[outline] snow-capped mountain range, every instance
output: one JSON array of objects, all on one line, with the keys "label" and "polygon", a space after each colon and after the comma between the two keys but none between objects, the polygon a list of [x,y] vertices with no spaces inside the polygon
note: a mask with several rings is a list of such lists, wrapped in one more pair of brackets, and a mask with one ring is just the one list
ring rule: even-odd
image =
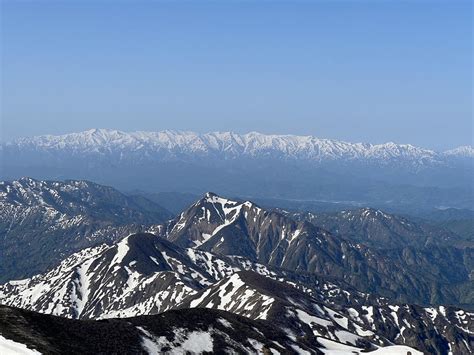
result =
[{"label": "snow-capped mountain range", "polygon": [[228,132],[201,133],[172,131],[152,132],[127,132],[103,129],[92,130],[56,136],[49,135],[20,139],[0,144],[0,157],[2,164],[0,180],[18,179],[23,176],[32,176],[44,179],[85,179],[113,186],[124,191],[140,190],[150,192],[163,192],[176,191],[200,194],[206,191],[217,191],[229,195],[333,201],[353,201],[380,205],[387,203],[398,205],[413,204],[427,208],[446,206],[461,208],[473,208],[474,199],[469,193],[474,175],[473,147],[467,146],[443,152],[437,152],[407,144],[386,143],[382,144],[352,143],[309,136],[283,135],[267,135],[254,132],[243,134]]},{"label": "snow-capped mountain range", "polygon": [[287,159],[298,159],[315,161],[340,160],[390,161],[396,159],[400,159],[421,164],[443,161],[447,157],[474,157],[474,150],[472,146],[465,146],[443,152],[437,152],[407,144],[398,144],[391,142],[383,144],[353,143],[328,139],[322,139],[312,136],[282,135],[268,135],[255,132],[244,134],[239,134],[231,132],[215,132],[202,134],[184,131],[134,132],[128,132],[106,129],[92,129],[87,131],[62,135],[47,135],[28,138],[21,138],[5,144],[5,148],[17,147],[22,150],[27,149],[52,152],[61,150],[78,154],[100,154],[140,152],[144,154],[161,154],[167,158],[189,156],[220,156],[225,158],[246,157],[279,157]]}]

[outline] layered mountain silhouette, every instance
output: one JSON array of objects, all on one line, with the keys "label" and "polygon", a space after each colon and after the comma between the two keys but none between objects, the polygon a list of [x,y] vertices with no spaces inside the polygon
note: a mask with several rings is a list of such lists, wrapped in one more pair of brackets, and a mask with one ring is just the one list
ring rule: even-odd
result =
[{"label": "layered mountain silhouette", "polygon": [[[276,209],[265,209],[249,201],[232,200],[209,192],[174,218],[159,206],[143,197],[130,197],[110,188],[84,181],[51,182],[26,179],[0,184],[1,217],[4,234],[3,243],[12,248],[18,240],[20,248],[13,249],[14,254],[26,257],[31,270],[41,270],[35,276],[19,280],[11,276],[0,288],[0,344],[51,353],[63,353],[70,343],[71,354],[86,351],[119,351],[127,346],[137,352],[192,351],[189,344],[199,344],[199,351],[219,352],[223,349],[249,352],[328,353],[334,351],[379,353],[383,350],[398,353],[462,354],[473,352],[472,282],[468,277],[473,268],[472,248],[458,243],[454,233],[377,210],[363,209],[330,214],[295,213]],[[93,333],[99,331],[113,344],[104,346]],[[46,266],[40,255],[54,256],[55,265]],[[61,340],[55,338],[54,331],[62,327],[73,330],[63,330]],[[84,338],[92,339],[90,344],[82,344]],[[120,340],[115,340],[124,332],[129,332]],[[24,247],[26,242],[31,243],[31,250]]]}]

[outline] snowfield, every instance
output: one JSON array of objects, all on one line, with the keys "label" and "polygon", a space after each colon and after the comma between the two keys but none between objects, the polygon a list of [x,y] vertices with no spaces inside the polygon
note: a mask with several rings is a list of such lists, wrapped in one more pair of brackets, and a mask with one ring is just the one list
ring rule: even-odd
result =
[{"label": "snowfield", "polygon": [[41,354],[41,353],[35,350],[29,349],[26,345],[12,341],[12,340],[7,339],[0,335],[0,354],[3,355],[36,355]]}]

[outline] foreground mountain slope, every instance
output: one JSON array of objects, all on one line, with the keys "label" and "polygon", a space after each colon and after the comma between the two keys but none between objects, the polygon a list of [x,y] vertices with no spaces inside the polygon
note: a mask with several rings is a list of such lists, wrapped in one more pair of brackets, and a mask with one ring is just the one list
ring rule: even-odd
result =
[{"label": "foreground mountain slope", "polygon": [[210,308],[224,310],[253,319],[263,319],[268,320],[296,338],[302,337],[317,341],[322,337],[350,346],[368,349],[374,348],[374,344],[383,345],[389,342],[369,330],[364,329],[358,324],[354,322],[303,292],[296,289],[288,284],[270,279],[252,272],[247,271],[236,273],[195,294],[188,297],[177,306],[181,308]]},{"label": "foreground mountain slope", "polygon": [[196,309],[170,311],[159,315],[101,321],[81,321],[46,315],[4,306],[0,306],[0,352],[5,349],[1,346],[16,344],[19,348],[23,343],[25,354],[28,350],[44,354],[124,354],[197,353],[259,353],[263,351],[296,354],[300,353],[321,354],[318,348],[323,346],[303,340],[295,341],[279,329],[267,322],[255,321],[223,311]]},{"label": "foreground mountain slope", "polygon": [[[215,277],[192,261],[185,251],[169,242],[151,234],[134,234],[111,246],[103,245],[83,250],[65,259],[59,266],[44,274],[28,279],[10,282],[0,287],[0,302],[4,304],[56,315],[73,318],[89,318],[122,317],[159,313],[168,309],[191,293],[215,282]],[[219,264],[216,260],[214,273],[219,273]]]},{"label": "foreground mountain slope", "polygon": [[203,290],[186,298],[178,307],[182,308],[202,307],[225,310],[254,319],[265,319],[296,336],[315,339],[324,343],[327,339],[350,346],[362,348],[370,348],[371,344],[384,345],[392,343],[411,346],[428,354],[466,354],[474,351],[474,342],[472,335],[474,328],[474,314],[457,308],[441,306],[437,309],[405,304],[393,304],[388,300],[384,302],[367,300],[364,304],[353,303],[344,307],[336,305],[328,305],[289,285],[249,271],[234,274]]},{"label": "foreground mountain slope", "polygon": [[337,278],[364,292],[375,293],[402,302],[429,304],[432,303],[473,304],[472,295],[460,291],[469,284],[471,250],[459,250],[454,248],[417,250],[411,249],[389,252],[381,251],[330,233],[307,222],[291,218],[276,211],[267,211],[248,201],[232,201],[214,194],[209,193],[159,231],[161,235],[174,243],[184,247],[191,247],[221,255],[239,255],[266,265],[293,271],[327,275]]},{"label": "foreground mountain slope", "polygon": [[[407,345],[436,354],[445,354],[444,348],[463,349],[463,341],[468,341],[474,314],[457,309],[447,311],[460,317],[432,318],[432,310],[425,310],[409,305],[399,306],[386,299],[361,293],[350,288],[342,288],[336,284],[310,274],[280,271],[237,256],[225,257],[190,248],[184,249],[152,234],[134,234],[111,246],[105,245],[86,249],[69,257],[53,270],[26,280],[12,281],[0,287],[0,303],[67,317],[87,319],[94,318],[129,317],[154,314],[178,307],[198,307],[217,308],[256,320],[267,320],[283,329],[293,340],[300,337],[330,348],[345,346],[353,349],[372,348],[376,345],[389,344],[387,340],[402,345]],[[425,335],[422,339],[413,335],[414,330]],[[410,316],[410,311],[421,316]],[[253,269],[253,273],[240,271]],[[365,317],[366,313],[373,316]]]},{"label": "foreground mountain slope", "polygon": [[184,249],[156,235],[140,233],[129,236],[110,246],[105,244],[92,248],[85,249],[68,257],[56,267],[45,273],[23,280],[13,280],[0,286],[0,303],[46,313],[73,318],[96,318],[133,316],[145,314],[154,314],[173,307],[187,296],[195,293],[223,278],[244,270],[250,270],[277,280],[283,280],[296,287],[300,288],[314,297],[332,304],[362,304],[373,298],[352,289],[347,285],[340,285],[318,276],[282,271],[259,264],[238,256],[219,256],[192,248]]},{"label": "foreground mountain slope", "polygon": [[0,282],[15,278],[31,276],[56,264],[68,255],[81,249],[108,241],[114,241],[134,231],[139,231],[143,225],[162,223],[171,217],[170,213],[158,205],[141,197],[128,197],[112,188],[85,181],[41,181],[27,178],[9,182],[0,182]]}]

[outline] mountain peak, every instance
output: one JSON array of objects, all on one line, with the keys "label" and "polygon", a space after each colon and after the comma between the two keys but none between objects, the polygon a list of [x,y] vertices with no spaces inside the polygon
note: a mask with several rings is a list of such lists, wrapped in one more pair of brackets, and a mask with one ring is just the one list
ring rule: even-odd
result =
[{"label": "mountain peak", "polygon": [[236,206],[241,204],[241,202],[229,199],[212,192],[207,192],[204,196],[198,203],[204,203],[217,204],[222,206],[223,209],[226,206]]},{"label": "mountain peak", "polygon": [[206,192],[204,196],[205,199],[210,199],[219,198],[219,197],[216,193],[212,192],[208,191],[210,192]]}]

